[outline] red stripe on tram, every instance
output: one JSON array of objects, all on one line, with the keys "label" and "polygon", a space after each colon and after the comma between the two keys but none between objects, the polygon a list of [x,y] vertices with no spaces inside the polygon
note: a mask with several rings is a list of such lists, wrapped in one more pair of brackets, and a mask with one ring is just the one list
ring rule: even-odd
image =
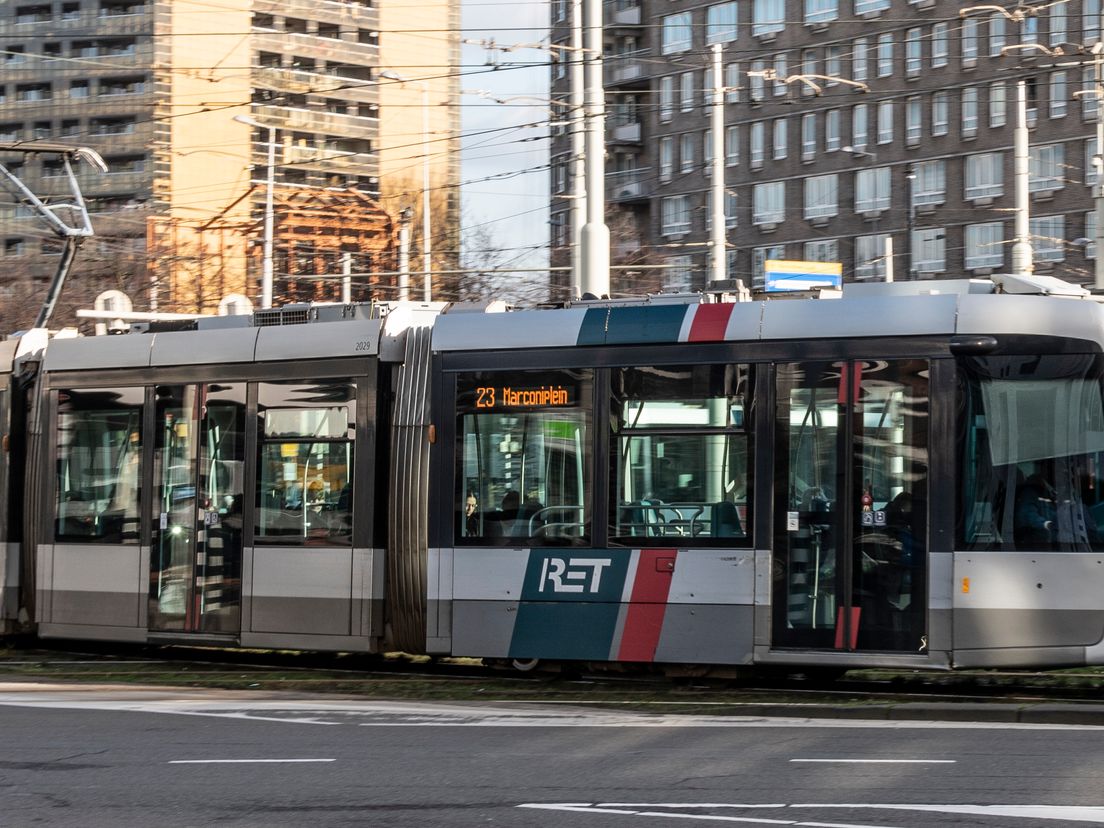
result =
[{"label": "red stripe on tram", "polygon": [[624,661],[649,662],[654,661],[667,605],[677,554],[676,549],[641,549],[617,659]]},{"label": "red stripe on tram", "polygon": [[702,304],[697,306],[688,337],[688,342],[719,341],[724,340],[729,319],[735,306],[733,303],[718,303],[714,304]]}]

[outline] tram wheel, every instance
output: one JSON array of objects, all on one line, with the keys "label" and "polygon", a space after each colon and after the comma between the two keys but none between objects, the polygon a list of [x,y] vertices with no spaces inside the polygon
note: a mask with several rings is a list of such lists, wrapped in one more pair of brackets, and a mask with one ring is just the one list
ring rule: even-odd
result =
[{"label": "tram wheel", "polygon": [[511,664],[518,672],[529,672],[535,669],[539,665],[540,660],[536,658],[530,659],[516,659],[512,660]]}]

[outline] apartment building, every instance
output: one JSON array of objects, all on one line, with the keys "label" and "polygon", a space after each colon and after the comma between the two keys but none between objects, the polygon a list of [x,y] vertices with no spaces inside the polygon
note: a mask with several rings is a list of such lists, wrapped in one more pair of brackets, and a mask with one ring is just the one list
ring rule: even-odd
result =
[{"label": "apartment building", "polygon": [[[708,70],[713,43],[723,47],[725,203],[728,277],[758,284],[767,259],[839,261],[848,280],[885,278],[887,239],[891,239],[894,278],[969,277],[1009,269],[1013,236],[1013,143],[1017,81],[1025,79],[1030,140],[1030,230],[1036,271],[1084,283],[1092,280],[1095,224],[1092,198],[1097,110],[1090,47],[1101,39],[1100,0],[976,9],[946,0],[679,0],[619,0],[605,5],[605,79],[607,110],[607,197],[612,219],[635,227],[636,238],[619,237],[616,242],[665,267],[655,276],[614,270],[613,291],[624,293],[646,288],[699,289],[706,283],[710,170]],[[568,136],[553,136],[552,241],[555,261],[563,263],[570,238]],[[553,0],[553,40],[569,41],[567,2]],[[553,66],[552,98],[568,96],[566,68]],[[755,74],[774,69],[779,83]]]},{"label": "apartment building", "polygon": [[[457,4],[451,0],[278,0],[51,0],[0,5],[0,143],[47,141],[90,146],[100,152],[110,168],[106,175],[84,170],[79,177],[98,235],[83,246],[65,295],[87,305],[89,290],[121,287],[141,309],[211,311],[228,292],[258,299],[269,142],[274,142],[275,301],[338,297],[340,264],[351,254],[358,294],[388,296],[392,285],[364,274],[392,270],[397,213],[405,206],[415,209],[414,238],[420,246],[422,164],[430,164],[433,214],[434,236],[450,240],[458,222],[458,157],[449,151],[459,129],[454,107],[444,105],[456,97]],[[0,287],[9,300],[37,295],[56,262],[57,242],[26,208],[10,201],[0,207],[0,246],[5,267]],[[2,158],[36,193],[59,194],[65,184],[58,161],[4,154]],[[421,149],[427,130],[443,149],[426,156]],[[412,29],[429,30],[410,59]]]}]

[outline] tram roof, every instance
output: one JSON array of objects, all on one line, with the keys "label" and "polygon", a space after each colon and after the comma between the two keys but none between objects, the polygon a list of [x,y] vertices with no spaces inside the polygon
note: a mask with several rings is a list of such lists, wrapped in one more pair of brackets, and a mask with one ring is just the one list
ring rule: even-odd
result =
[{"label": "tram roof", "polygon": [[378,357],[387,361],[401,361],[406,332],[412,328],[431,324],[444,305],[434,304],[397,303],[368,305],[299,305],[251,315],[203,318],[187,321],[188,330],[166,330],[156,327],[140,328],[123,335],[53,339],[45,350],[46,371],[255,363],[345,357]]},{"label": "tram roof", "polygon": [[701,294],[661,295],[627,301],[583,301],[565,307],[481,314],[445,314],[435,322],[432,348],[439,352],[477,350],[672,343],[962,335],[1046,335],[1100,342],[1104,339],[1104,308],[1087,290],[1047,277],[1020,279],[999,276],[984,280],[972,279],[846,285],[839,298],[757,299],[753,301],[711,301]]}]

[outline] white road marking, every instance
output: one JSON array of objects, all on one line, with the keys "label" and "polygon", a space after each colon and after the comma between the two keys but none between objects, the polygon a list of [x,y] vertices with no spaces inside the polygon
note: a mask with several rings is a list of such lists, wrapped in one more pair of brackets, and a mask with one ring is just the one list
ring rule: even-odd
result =
[{"label": "white road marking", "polygon": [[950,722],[907,720],[812,719],[804,717],[765,717],[659,714],[615,710],[548,708],[535,703],[528,708],[496,703],[448,703],[380,702],[340,700],[283,700],[267,698],[255,699],[223,692],[186,692],[144,689],[34,690],[27,686],[16,689],[0,684],[0,706],[116,712],[133,712],[229,718],[255,721],[332,726],[353,724],[378,727],[619,728],[672,729],[703,728],[724,729],[759,728],[775,729],[956,730],[1101,732],[1101,725],[1033,724],[998,722]]},{"label": "white road marking", "polygon": [[997,820],[1018,819],[1048,820],[1104,824],[1104,807],[1091,806],[1021,805],[906,804],[797,803],[793,804],[680,803],[676,804],[655,803],[525,803],[516,807],[529,809],[689,820],[801,826],[808,828],[893,828],[889,826],[861,825],[793,819],[744,816],[728,816],[712,813],[694,813],[701,810],[746,809],[841,809],[922,812],[989,817],[998,825],[1007,824]]},{"label": "white road marking", "polygon": [[169,760],[169,765],[261,765],[271,763],[295,763],[318,762],[337,762],[337,760]]},{"label": "white road marking", "polygon": [[790,760],[790,762],[809,762],[842,763],[854,765],[954,765],[959,760]]}]

